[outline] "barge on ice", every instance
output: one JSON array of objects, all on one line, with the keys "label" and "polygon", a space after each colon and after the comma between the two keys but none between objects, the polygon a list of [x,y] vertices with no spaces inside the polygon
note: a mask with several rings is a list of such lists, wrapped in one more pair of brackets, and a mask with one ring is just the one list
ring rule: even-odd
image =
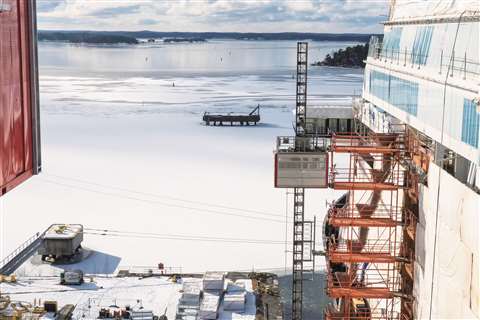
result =
[{"label": "barge on ice", "polygon": [[229,123],[231,126],[236,125],[248,125],[252,124],[256,125],[260,120],[260,104],[248,114],[236,114],[232,113],[220,114],[212,114],[205,112],[203,116],[203,120],[207,126],[208,125],[213,124],[214,126],[218,125],[223,126],[224,123]]}]

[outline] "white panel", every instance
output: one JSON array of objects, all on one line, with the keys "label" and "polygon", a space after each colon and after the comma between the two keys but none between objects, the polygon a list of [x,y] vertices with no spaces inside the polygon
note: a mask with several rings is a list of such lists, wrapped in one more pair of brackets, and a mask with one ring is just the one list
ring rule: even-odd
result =
[{"label": "white panel", "polygon": [[275,187],[280,188],[328,188],[328,153],[324,152],[320,153],[282,153],[280,152],[275,154]]},{"label": "white panel", "polygon": [[[429,172],[428,187],[422,187],[420,194],[420,221],[417,227],[416,244],[415,285],[414,292],[417,305],[417,317],[421,319],[428,318],[430,309],[430,294],[432,286],[432,269],[436,274],[433,281],[433,300],[432,319],[478,319],[480,314],[479,305],[478,261],[479,257],[479,241],[478,230],[480,226],[480,196],[442,170],[439,181],[440,168],[431,162]],[[437,187],[441,184],[438,218],[438,229],[436,233],[436,260],[433,268],[436,218],[437,214]]]}]

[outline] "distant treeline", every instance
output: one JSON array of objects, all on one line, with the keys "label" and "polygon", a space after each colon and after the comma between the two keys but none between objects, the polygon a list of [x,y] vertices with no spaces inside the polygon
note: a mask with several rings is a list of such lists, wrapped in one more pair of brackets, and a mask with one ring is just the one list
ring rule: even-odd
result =
[{"label": "distant treeline", "polygon": [[107,34],[92,32],[44,32],[40,31],[38,34],[38,40],[43,41],[57,41],[75,43],[81,43],[104,44],[136,44],[139,42],[136,38],[128,36],[115,34]]},{"label": "distant treeline", "polygon": [[206,42],[206,39],[200,38],[166,38],[162,41],[165,43],[179,43],[186,42],[190,43],[199,42]]},{"label": "distant treeline", "polygon": [[330,66],[353,67],[365,67],[364,61],[367,57],[368,53],[368,44],[363,45],[358,45],[344,49],[340,49],[332,54],[334,55],[327,54],[323,61],[311,64],[317,66]]},{"label": "distant treeline", "polygon": [[80,42],[93,43],[138,43],[138,38],[149,39],[155,38],[194,39],[221,39],[244,40],[301,40],[324,41],[350,41],[367,42],[372,34],[363,34],[347,33],[343,34],[323,33],[248,33],[226,32],[166,32],[144,31],[55,31],[39,30],[39,40],[60,41],[72,42],[76,43]]}]

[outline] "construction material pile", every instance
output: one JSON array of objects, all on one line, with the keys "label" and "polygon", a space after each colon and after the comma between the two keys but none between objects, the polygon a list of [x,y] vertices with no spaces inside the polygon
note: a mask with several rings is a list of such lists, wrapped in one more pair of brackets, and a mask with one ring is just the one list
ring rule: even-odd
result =
[{"label": "construction material pile", "polygon": [[200,303],[202,291],[201,292],[202,282],[197,280],[191,280],[189,281],[185,281],[182,286],[182,295],[180,299],[177,308],[177,319],[183,319],[187,320],[192,319],[196,319],[200,308]]},{"label": "construction material pile", "polygon": [[205,320],[213,320],[217,319],[220,302],[220,296],[216,294],[210,293],[204,293],[203,299],[201,304],[199,313],[200,319]]},{"label": "construction material pile", "polygon": [[225,280],[225,274],[222,272],[207,272],[204,274],[203,281],[203,290],[206,291],[217,292],[221,292],[224,290]]},{"label": "construction material pile", "polygon": [[246,298],[245,283],[237,281],[228,283],[227,287],[227,291],[224,296],[223,303],[223,308],[225,311],[240,312],[244,312],[245,308]]}]

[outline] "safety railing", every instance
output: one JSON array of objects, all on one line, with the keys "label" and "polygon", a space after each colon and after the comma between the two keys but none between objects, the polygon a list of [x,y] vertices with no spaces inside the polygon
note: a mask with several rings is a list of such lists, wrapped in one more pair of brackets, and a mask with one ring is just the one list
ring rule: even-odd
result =
[{"label": "safety railing", "polygon": [[397,320],[401,319],[399,312],[393,311],[388,311],[384,308],[372,308],[369,306],[365,305],[365,308],[357,307],[358,308],[351,307],[349,311],[345,312],[342,312],[334,309],[328,308],[325,310],[324,317],[325,320]]},{"label": "safety railing", "polygon": [[41,233],[39,233],[39,232],[32,236],[23,243],[13,251],[2,259],[0,262],[0,269],[4,268],[4,267],[17,257],[20,253],[31,245],[41,237],[43,236],[45,232]]},{"label": "safety railing", "polygon": [[310,136],[306,137],[284,136],[278,136],[277,139],[276,151],[279,152],[322,152],[326,151],[329,145],[329,139],[322,137]]},{"label": "safety railing", "polygon": [[[365,297],[369,296],[368,289],[375,289],[374,294],[378,295],[378,298],[392,298],[399,292],[400,284],[400,280],[399,273],[391,269],[380,269],[376,268],[374,269],[368,269],[363,272],[360,269],[357,273],[351,274],[344,272],[330,272],[327,276],[327,290],[338,289],[346,289],[365,290]],[[367,267],[374,264],[365,264]]]},{"label": "safety railing", "polygon": [[460,77],[464,79],[480,75],[480,61],[472,59],[478,58],[478,54],[469,57],[467,51],[461,52],[452,51],[450,55],[442,50],[436,53],[439,57],[437,65],[432,65],[429,61],[429,56],[406,48],[401,49],[387,48],[383,48],[382,42],[377,42],[370,45],[368,57],[372,58],[372,59],[413,68],[422,69],[420,68],[429,67],[438,68],[438,74],[447,74],[451,77]]},{"label": "safety railing", "polygon": [[181,274],[183,273],[182,267],[178,267],[160,266],[119,266],[117,269],[119,274],[144,275],[156,275]]},{"label": "safety railing", "polygon": [[391,152],[395,152],[400,151],[405,149],[405,137],[399,134],[393,133],[383,134],[367,135],[363,136],[358,134],[352,133],[341,133],[332,135],[332,140],[331,147],[334,152],[338,147],[352,147],[352,152],[358,150],[353,147],[361,147],[370,149],[374,149],[370,152],[375,153],[375,149],[378,149],[378,152],[387,151]]},{"label": "safety railing", "polygon": [[355,170],[350,168],[339,168],[335,167],[330,171],[331,179],[332,183],[349,183],[353,184],[358,183],[368,183],[373,185],[388,184],[398,187],[402,187],[405,176],[405,172],[402,170],[389,170],[385,172],[381,170],[371,169],[364,169],[360,172],[359,170]]},{"label": "safety railing", "polygon": [[333,205],[332,204],[328,211],[329,218],[367,218],[389,219],[393,221],[398,222],[402,221],[402,206],[397,206],[382,204],[378,206],[370,208],[362,206],[360,207],[356,205],[350,204],[341,208],[338,208]]},{"label": "safety railing", "polygon": [[368,239],[364,241],[355,240],[351,240],[339,239],[341,240],[331,241],[328,247],[329,249],[329,254],[342,253],[346,253],[385,254],[389,254],[393,257],[399,252],[400,244],[394,241],[387,239]]}]

